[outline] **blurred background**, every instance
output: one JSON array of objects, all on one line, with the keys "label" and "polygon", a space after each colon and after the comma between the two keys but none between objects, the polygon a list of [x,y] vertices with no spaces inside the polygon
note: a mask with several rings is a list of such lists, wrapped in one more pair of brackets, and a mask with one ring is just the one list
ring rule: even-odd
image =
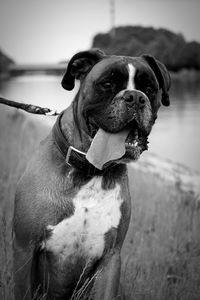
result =
[{"label": "blurred background", "polygon": [[[50,108],[60,111],[66,108],[71,102],[78,88],[78,83],[73,91],[68,92],[61,88],[61,79],[66,69],[68,60],[77,52],[95,47],[103,49],[107,54],[115,54],[137,56],[146,53],[153,55],[168,67],[172,80],[172,87],[170,93],[171,107],[161,107],[157,121],[150,135],[149,151],[144,152],[137,163],[132,163],[128,169],[132,203],[132,218],[122,251],[122,265],[121,282],[127,300],[200,300],[200,294],[200,122],[200,0],[37,0],[0,0],[0,97]],[[49,124],[55,123],[55,117],[35,116],[0,104],[0,300],[14,300],[13,281],[12,225],[16,184],[39,141],[47,135],[50,129]]]},{"label": "blurred background", "polygon": [[149,150],[160,156],[185,165],[200,172],[200,64],[200,23],[199,18],[200,0],[114,0],[61,0],[57,1],[49,0],[0,0],[0,95],[16,101],[22,101],[61,110],[67,107],[72,100],[77,88],[72,92],[66,92],[61,87],[60,82],[68,61],[72,55],[79,51],[94,47],[102,48],[107,54],[118,54],[136,56],[145,53],[151,54],[164,63],[170,71],[172,79],[171,100],[171,108],[161,108],[159,118],[151,133]]}]

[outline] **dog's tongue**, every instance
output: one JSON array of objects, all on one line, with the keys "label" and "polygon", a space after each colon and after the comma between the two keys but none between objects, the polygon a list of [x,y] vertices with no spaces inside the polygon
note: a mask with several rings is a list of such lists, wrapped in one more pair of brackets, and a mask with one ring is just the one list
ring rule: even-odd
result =
[{"label": "dog's tongue", "polygon": [[110,133],[106,132],[102,129],[99,129],[96,134],[86,155],[87,160],[97,168],[101,170],[102,170],[104,164],[112,160],[115,160],[121,158],[125,153],[125,141],[128,134],[128,130],[123,130],[117,133]]}]

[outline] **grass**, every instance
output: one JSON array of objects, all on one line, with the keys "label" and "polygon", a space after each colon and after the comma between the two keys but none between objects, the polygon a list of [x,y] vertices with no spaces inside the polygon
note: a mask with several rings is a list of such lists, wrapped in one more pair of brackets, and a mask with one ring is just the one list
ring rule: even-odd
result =
[{"label": "grass", "polygon": [[123,264],[122,281],[126,290],[127,299],[170,300],[191,300],[200,299],[200,237],[199,233],[200,225],[200,204],[195,196],[191,191],[187,192],[183,192],[179,187],[165,182],[155,175],[149,174],[143,174],[138,171],[129,168],[130,177],[135,184],[130,186],[133,201],[132,205],[133,209],[131,223],[122,254],[123,260]]},{"label": "grass", "polygon": [[13,289],[14,284],[13,281],[13,276],[12,267],[13,263],[12,242],[12,222],[14,203],[14,195],[17,181],[22,173],[31,154],[37,146],[39,140],[47,134],[48,130],[45,126],[40,127],[40,123],[31,121],[31,118],[26,118],[26,115],[16,110],[4,107],[1,104],[0,111],[0,186],[0,299],[5,300],[14,300]]},{"label": "grass", "polygon": [[[121,281],[126,298],[130,300],[200,300],[200,203],[192,191],[185,192],[181,189],[179,184],[175,185],[162,179],[154,174],[140,171],[129,167],[130,188],[132,199],[132,215],[130,227],[122,251],[122,270]],[[1,107],[0,112],[0,225],[0,300],[14,300],[13,290],[12,249],[12,221],[14,198],[16,183],[25,166],[27,161],[39,142],[48,133],[48,128],[26,116],[20,112],[9,108]]]}]

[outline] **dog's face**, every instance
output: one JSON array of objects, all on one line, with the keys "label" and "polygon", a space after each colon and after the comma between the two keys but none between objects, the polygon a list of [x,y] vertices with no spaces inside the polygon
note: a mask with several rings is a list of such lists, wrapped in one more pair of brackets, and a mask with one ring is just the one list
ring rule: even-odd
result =
[{"label": "dog's face", "polygon": [[97,49],[78,53],[69,62],[67,71],[63,78],[62,85],[65,89],[70,90],[74,87],[74,79],[80,79],[80,88],[76,99],[77,103],[76,116],[82,129],[93,139],[100,127],[106,132],[115,134],[125,130],[126,131],[125,148],[125,153],[121,159],[126,160],[136,160],[147,147],[147,138],[157,117],[157,112],[161,104],[168,106],[169,104],[168,92],[170,85],[170,79],[169,74],[163,64],[157,61],[151,56],[146,55],[139,57],[113,56],[107,56],[101,51]]}]

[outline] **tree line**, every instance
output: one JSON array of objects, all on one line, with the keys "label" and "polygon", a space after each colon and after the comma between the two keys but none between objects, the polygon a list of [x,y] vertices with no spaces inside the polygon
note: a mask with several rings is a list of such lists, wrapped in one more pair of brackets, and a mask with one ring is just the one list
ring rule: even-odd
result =
[{"label": "tree line", "polygon": [[193,41],[187,43],[182,34],[176,34],[169,30],[163,29],[155,29],[151,27],[131,26],[125,26],[123,27],[118,27],[107,33],[98,33],[93,39],[92,47],[96,47],[102,49],[108,54],[124,55],[133,56],[138,56],[145,53],[150,54],[154,56],[165,64],[170,71],[178,71],[182,69],[191,69],[200,70],[200,43]]}]

